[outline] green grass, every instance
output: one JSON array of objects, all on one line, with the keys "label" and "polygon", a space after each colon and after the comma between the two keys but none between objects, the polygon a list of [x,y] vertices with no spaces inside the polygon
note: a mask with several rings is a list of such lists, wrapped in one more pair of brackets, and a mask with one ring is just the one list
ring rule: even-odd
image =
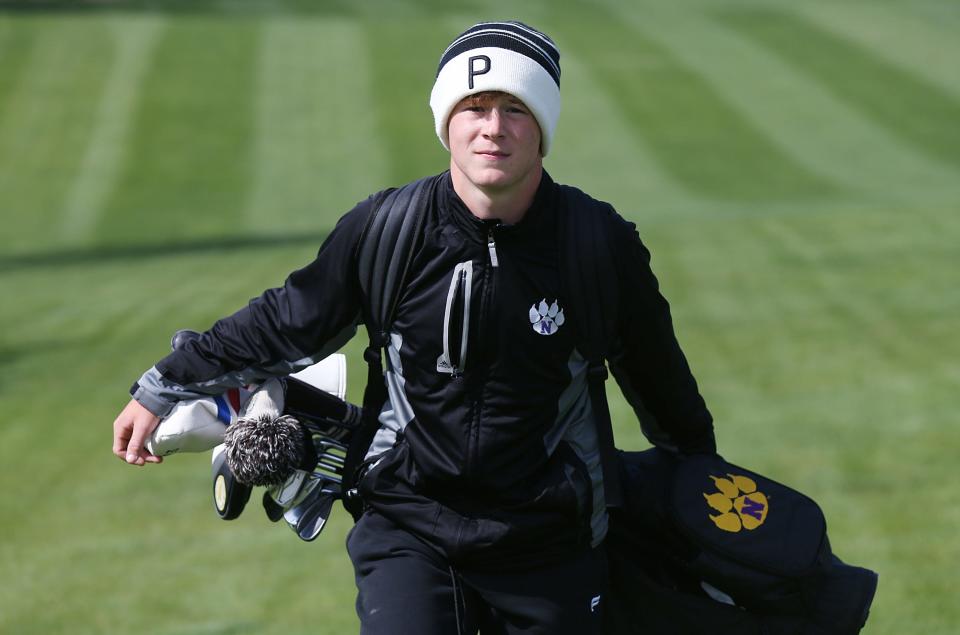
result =
[{"label": "green grass", "polygon": [[[831,34],[787,12],[764,9],[734,10],[722,15],[722,19],[749,38],[754,39],[799,68],[817,78],[841,99],[922,152],[947,163],[960,164],[960,105],[960,101],[935,86],[892,64],[881,61],[877,57],[839,36]],[[942,126],[943,122],[954,122],[954,125]]]},{"label": "green grass", "polygon": [[[187,454],[142,471],[125,467],[110,454],[110,425],[133,379],[165,352],[170,333],[181,327],[205,328],[310,259],[341,213],[375,190],[445,168],[427,102],[437,58],[448,40],[473,20],[514,16],[545,28],[562,50],[564,110],[547,168],[558,181],[573,183],[610,202],[638,225],[673,311],[678,334],[715,418],[720,449],[729,459],[795,486],[822,503],[838,555],[881,572],[880,589],[865,634],[951,634],[960,630],[955,564],[960,558],[960,488],[956,484],[960,308],[956,258],[960,229],[960,36],[960,12],[950,0],[803,3],[739,1],[554,2],[492,3],[223,0],[215,2],[0,2],[0,404],[5,414],[0,435],[0,633],[356,633],[352,571],[342,545],[350,521],[341,509],[316,543],[302,543],[284,526],[271,526],[256,505],[234,523],[219,522],[210,508],[208,456]],[[622,447],[645,445],[626,405],[611,385],[611,405]],[[348,344],[352,400],[363,391],[362,338]]]},{"label": "green grass", "polygon": [[[226,227],[241,227],[246,186],[251,178],[254,96],[257,90],[255,82],[261,30],[257,21],[241,19],[229,21],[206,15],[169,21],[153,51],[152,70],[139,87],[139,106],[126,139],[128,156],[141,158],[126,163],[98,221],[96,236],[109,241],[137,236],[152,242],[160,238],[182,238],[221,235]],[[213,125],[196,126],[211,116]]]},{"label": "green grass", "polygon": [[752,125],[747,114],[738,112],[710,87],[705,78],[679,61],[666,46],[660,45],[614,15],[597,7],[586,22],[573,16],[555,28],[556,36],[586,62],[588,72],[598,80],[603,91],[611,97],[623,117],[634,129],[634,133],[646,140],[655,159],[683,185],[698,194],[721,200],[754,201],[800,200],[823,195],[831,190],[830,184],[805,170]]}]

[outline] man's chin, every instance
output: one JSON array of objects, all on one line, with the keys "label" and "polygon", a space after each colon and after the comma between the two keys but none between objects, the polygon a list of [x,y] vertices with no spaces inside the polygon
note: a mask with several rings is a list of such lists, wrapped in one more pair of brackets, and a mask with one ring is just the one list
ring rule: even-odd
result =
[{"label": "man's chin", "polygon": [[481,166],[470,166],[474,169],[460,171],[463,178],[475,187],[493,194],[508,191],[514,188],[528,176],[529,172],[520,172],[513,167],[504,165],[485,165]]},{"label": "man's chin", "polygon": [[510,172],[505,170],[493,167],[489,167],[477,172],[473,180],[476,185],[480,187],[494,189],[507,187],[517,180],[516,176]]}]

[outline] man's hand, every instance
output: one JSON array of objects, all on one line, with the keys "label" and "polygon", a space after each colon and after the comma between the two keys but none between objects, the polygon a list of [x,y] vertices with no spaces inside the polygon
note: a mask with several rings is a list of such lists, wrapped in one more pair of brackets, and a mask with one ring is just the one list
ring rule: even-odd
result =
[{"label": "man's hand", "polygon": [[131,400],[118,416],[113,424],[113,453],[119,458],[132,465],[142,466],[146,463],[160,463],[163,459],[148,452],[145,448],[145,441],[160,422],[160,418],[151,412],[135,400]]}]

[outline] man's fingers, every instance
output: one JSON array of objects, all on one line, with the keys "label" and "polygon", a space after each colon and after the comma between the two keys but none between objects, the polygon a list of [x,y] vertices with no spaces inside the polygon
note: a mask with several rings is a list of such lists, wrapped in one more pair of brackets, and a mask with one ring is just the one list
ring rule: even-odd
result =
[{"label": "man's fingers", "polygon": [[147,462],[154,463],[160,463],[163,459],[154,456],[143,448],[147,437],[159,423],[159,418],[135,401],[131,400],[117,418],[114,423],[114,434],[113,453],[131,465],[143,465]]},{"label": "man's fingers", "polygon": [[146,453],[143,448],[146,437],[149,431],[148,426],[149,422],[139,418],[135,423],[127,448],[126,459],[127,463],[139,465],[144,465]]},{"label": "man's fingers", "polygon": [[125,458],[126,452],[127,443],[129,439],[117,436],[115,436],[112,450],[115,456],[122,459]]},{"label": "man's fingers", "polygon": [[143,465],[143,460],[140,455],[141,453],[141,447],[134,441],[132,436],[131,439],[127,445],[125,451],[123,458],[128,464],[139,465]]},{"label": "man's fingers", "polygon": [[120,459],[125,459],[127,447],[129,442],[133,423],[132,419],[126,415],[126,408],[117,418],[114,423],[113,453]]}]

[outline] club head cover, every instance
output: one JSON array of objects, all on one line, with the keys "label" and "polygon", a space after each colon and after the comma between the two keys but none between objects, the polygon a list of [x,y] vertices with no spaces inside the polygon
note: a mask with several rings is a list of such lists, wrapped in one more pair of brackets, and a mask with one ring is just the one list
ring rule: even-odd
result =
[{"label": "club head cover", "polygon": [[311,434],[293,417],[286,414],[273,419],[268,415],[261,415],[260,418],[241,418],[226,430],[224,441],[228,464],[238,480],[246,484],[267,486],[283,484],[296,470],[312,470],[317,461]]},{"label": "club head cover", "polygon": [[201,452],[209,450],[222,443],[228,425],[237,418],[237,410],[241,397],[238,390],[234,389],[224,394],[213,397],[187,400],[176,403],[170,413],[164,417],[145,441],[146,450],[157,456],[166,456],[181,452]]},{"label": "club head cover", "polygon": [[214,447],[212,459],[213,496],[215,510],[222,520],[232,520],[240,516],[251,495],[252,487],[238,481],[232,472],[226,460],[226,454],[222,445]]},{"label": "club head cover", "polygon": [[346,361],[345,355],[341,353],[335,353],[310,366],[289,375],[342,401],[346,399],[347,380]]},{"label": "club head cover", "polygon": [[285,400],[285,389],[280,379],[272,378],[265,381],[253,392],[249,396],[239,413],[239,418],[256,419],[266,418],[275,419],[284,414]]}]

